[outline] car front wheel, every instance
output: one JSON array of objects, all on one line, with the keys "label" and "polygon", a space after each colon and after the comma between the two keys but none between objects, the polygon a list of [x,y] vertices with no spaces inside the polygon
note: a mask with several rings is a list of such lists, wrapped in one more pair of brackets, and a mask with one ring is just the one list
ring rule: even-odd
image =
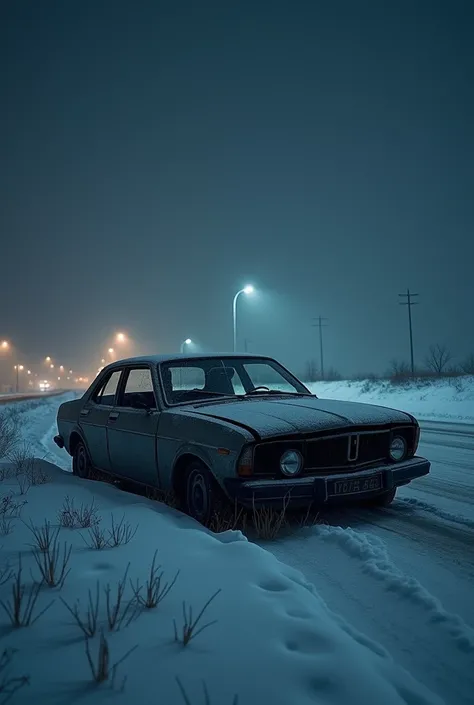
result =
[{"label": "car front wheel", "polygon": [[209,523],[219,503],[219,490],[214,479],[208,469],[202,464],[198,462],[193,462],[188,468],[186,477],[185,496],[185,504],[186,512],[192,517],[204,525],[210,524]]},{"label": "car front wheel", "polygon": [[82,442],[79,442],[76,447],[74,451],[73,458],[73,474],[83,479],[90,479],[91,471],[91,465],[89,457],[87,450],[85,446]]}]

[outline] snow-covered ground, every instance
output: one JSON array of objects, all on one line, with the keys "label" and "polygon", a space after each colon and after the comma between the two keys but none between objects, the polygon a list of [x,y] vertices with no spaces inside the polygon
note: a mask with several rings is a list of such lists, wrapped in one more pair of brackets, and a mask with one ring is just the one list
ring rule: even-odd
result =
[{"label": "snow-covered ground", "polygon": [[460,422],[474,423],[474,377],[465,376],[448,379],[432,380],[427,379],[407,385],[393,385],[389,382],[383,380],[320,382],[307,385],[313,392],[322,398],[330,398],[351,401],[379,404],[407,411],[421,419],[430,420],[442,420]]},{"label": "snow-covered ground", "polygon": [[[127,675],[125,692],[112,695],[124,702],[184,704],[175,676],[181,680],[192,704],[206,703],[200,680],[206,680],[212,703],[230,703],[237,692],[240,705],[268,703],[307,704],[390,703],[472,705],[474,689],[474,426],[423,422],[420,452],[432,460],[432,474],[402,489],[392,508],[381,510],[354,508],[323,513],[323,524],[284,537],[261,548],[247,542],[238,531],[214,535],[178,513],[159,504],[99,483],[83,482],[58,469],[70,469],[70,460],[52,442],[56,409],[62,397],[37,403],[25,402],[24,431],[39,457],[47,459],[51,483],[29,489],[22,517],[37,524],[47,517],[54,524],[66,494],[75,499],[76,507],[95,498],[104,528],[110,528],[110,514],[139,528],[128,545],[96,551],[87,548],[79,534],[87,535],[87,529],[60,530],[60,540],[72,545],[71,570],[61,591],[42,587],[37,608],[47,606],[52,592],[56,603],[31,627],[9,631],[5,612],[0,617],[3,645],[20,649],[12,664],[12,675],[30,674],[32,684],[19,691],[12,702],[62,703],[79,696],[95,703],[97,690],[91,686],[84,640],[59,597],[72,604],[78,596],[85,612],[88,590],[110,583],[113,590],[130,562],[129,577],[145,582],[155,549],[166,581],[180,571],[175,587],[156,609],[146,611],[122,631],[108,633],[112,664],[136,644],[137,648],[118,669],[117,688]],[[13,533],[2,538],[0,566],[8,559],[14,566],[21,549],[25,581],[38,572],[28,544],[32,541],[31,531],[17,519]],[[192,605],[195,616],[209,597],[221,588],[204,615],[202,624],[217,620],[185,648],[174,643],[173,619],[182,625],[182,601]],[[360,393],[354,399],[416,409],[379,397],[362,399]],[[432,418],[439,418],[445,409],[431,402]],[[1,600],[10,599],[10,586],[0,587]],[[99,617],[104,619],[105,595],[101,591]],[[318,394],[347,399],[339,382],[339,394]],[[474,418],[473,402],[463,421]],[[98,650],[97,636],[91,646],[93,656]],[[9,492],[3,481],[0,494]],[[100,688],[103,698],[112,691]]]}]

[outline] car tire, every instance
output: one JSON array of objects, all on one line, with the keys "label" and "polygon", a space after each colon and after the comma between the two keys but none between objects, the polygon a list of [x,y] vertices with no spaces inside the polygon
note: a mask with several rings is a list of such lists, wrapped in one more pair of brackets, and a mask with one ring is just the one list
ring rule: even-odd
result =
[{"label": "car tire", "polygon": [[372,506],[379,507],[388,507],[393,501],[395,499],[397,488],[394,488],[391,490],[383,493],[371,499],[368,503]]},{"label": "car tire", "polygon": [[221,494],[220,489],[212,475],[206,466],[198,461],[194,461],[187,467],[184,497],[185,509],[187,514],[205,526],[209,524],[214,514],[218,509],[221,504]]},{"label": "car tire", "polygon": [[79,442],[74,450],[73,457],[73,475],[74,475],[82,479],[90,479],[92,468],[88,452],[83,442]]}]

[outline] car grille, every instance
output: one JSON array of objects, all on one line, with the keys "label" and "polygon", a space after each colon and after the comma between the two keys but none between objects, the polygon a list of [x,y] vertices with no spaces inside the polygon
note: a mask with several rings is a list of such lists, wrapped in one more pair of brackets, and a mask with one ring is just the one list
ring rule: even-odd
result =
[{"label": "car grille", "polygon": [[[292,449],[297,450],[302,454],[304,461],[304,468],[302,474],[316,474],[322,472],[326,474],[333,472],[357,470],[365,466],[369,466],[377,462],[389,462],[389,448],[391,439],[394,433],[404,436],[407,442],[409,456],[413,454],[415,434],[415,427],[405,427],[398,429],[388,429],[369,431],[364,430],[335,435],[327,437],[265,442],[256,446],[254,458],[254,475],[281,477],[279,462],[282,453],[286,450]],[[348,453],[351,434],[358,437],[358,452],[356,458]]]}]

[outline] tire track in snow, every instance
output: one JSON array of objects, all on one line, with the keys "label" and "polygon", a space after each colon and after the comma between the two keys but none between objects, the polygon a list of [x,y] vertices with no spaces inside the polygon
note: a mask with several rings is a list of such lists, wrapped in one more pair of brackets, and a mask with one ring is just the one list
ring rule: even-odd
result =
[{"label": "tire track in snow", "polygon": [[393,564],[389,557],[385,543],[378,537],[346,528],[330,526],[321,526],[316,528],[316,534],[326,541],[336,543],[347,555],[361,560],[363,564],[363,570],[375,578],[384,582],[388,589],[411,601],[426,610],[430,616],[430,621],[446,630],[459,649],[466,653],[474,653],[474,630],[463,621],[459,616],[446,611],[439,600],[426,590],[417,579],[405,574]]}]

